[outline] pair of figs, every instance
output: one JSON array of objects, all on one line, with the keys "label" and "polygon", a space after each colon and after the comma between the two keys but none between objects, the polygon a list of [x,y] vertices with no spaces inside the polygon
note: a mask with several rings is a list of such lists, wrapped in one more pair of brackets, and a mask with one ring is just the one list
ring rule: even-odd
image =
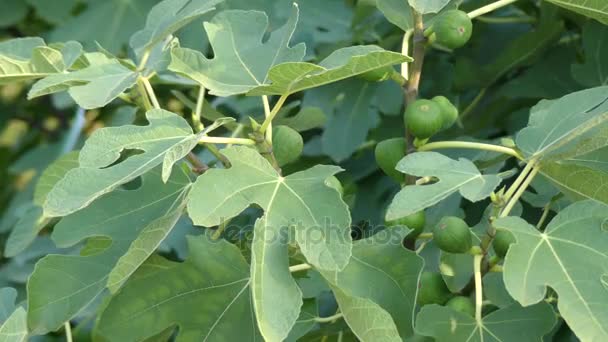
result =
[{"label": "pair of figs", "polygon": [[435,304],[444,305],[451,308],[456,311],[462,312],[471,316],[475,316],[475,306],[473,302],[469,297],[461,296],[456,296],[450,292],[442,277],[439,273],[424,271],[420,279],[417,300],[417,302],[421,305]]},{"label": "pair of figs", "polygon": [[[469,252],[473,246],[472,233],[465,221],[457,217],[444,217],[435,227],[433,231],[433,239],[436,245],[443,251],[456,254]],[[514,235],[510,232],[506,230],[498,230],[492,242],[492,246],[496,255],[501,258],[505,257],[511,244],[516,242]]]}]

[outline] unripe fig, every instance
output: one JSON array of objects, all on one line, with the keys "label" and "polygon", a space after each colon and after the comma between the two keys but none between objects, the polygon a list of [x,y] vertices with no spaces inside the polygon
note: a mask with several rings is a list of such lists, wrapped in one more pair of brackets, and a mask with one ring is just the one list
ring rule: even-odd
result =
[{"label": "unripe fig", "polygon": [[443,117],[441,113],[441,109],[439,105],[433,101],[425,99],[420,99],[407,106],[404,119],[409,130],[416,138],[423,139],[429,138],[440,131],[443,125]]},{"label": "unripe fig", "polygon": [[431,100],[438,104],[441,110],[441,114],[443,118],[443,122],[442,129],[446,129],[450,127],[455,123],[458,118],[459,113],[457,108],[451,103],[451,101],[444,96],[436,96]]},{"label": "unripe fig", "polygon": [[440,249],[446,252],[453,253],[466,253],[472,248],[472,238],[469,226],[461,219],[457,217],[449,216],[447,217],[443,217],[435,227],[433,231],[433,240]]},{"label": "unripe fig", "polygon": [[399,183],[401,183],[404,179],[405,175],[395,169],[398,162],[405,156],[406,150],[406,142],[404,138],[391,138],[383,141],[377,144],[375,150],[375,156],[377,164],[383,171],[387,175]]},{"label": "unripe fig", "polygon": [[404,217],[389,221],[385,222],[386,226],[390,227],[402,225],[407,227],[412,230],[408,235],[408,237],[415,237],[421,234],[425,226],[426,222],[425,212],[422,210],[415,213]]},{"label": "unripe fig", "polygon": [[368,82],[378,82],[385,81],[391,78],[391,76],[397,71],[391,66],[385,66],[385,67],[377,69],[372,70],[356,76]]},{"label": "unripe fig", "polygon": [[456,296],[448,301],[445,306],[453,309],[460,312],[473,316],[475,315],[475,306],[472,300],[468,297],[460,296]]},{"label": "unripe fig", "polygon": [[432,26],[432,29],[435,35],[436,42],[443,46],[451,49],[455,49],[464,46],[469,40],[472,34],[473,25],[471,20],[465,12],[458,10],[449,10],[439,15],[436,19]]},{"label": "unripe fig", "polygon": [[344,189],[340,181],[334,176],[330,176],[325,180],[325,184],[330,187],[335,189],[341,194],[339,195],[344,195]]},{"label": "unripe fig", "polygon": [[450,299],[452,295],[449,290],[442,277],[439,273],[425,271],[421,275],[417,300],[420,305],[435,304],[443,305]]},{"label": "unripe fig", "polygon": [[500,257],[500,258],[504,258],[509,248],[510,244],[516,242],[514,235],[510,232],[506,230],[497,230],[496,234],[492,243],[494,251],[495,251],[496,255]]},{"label": "unripe fig", "polygon": [[273,141],[272,143],[274,155],[279,165],[282,166],[298,159],[302,152],[303,148],[303,140],[300,134],[293,129],[287,126],[277,126],[273,128]]}]

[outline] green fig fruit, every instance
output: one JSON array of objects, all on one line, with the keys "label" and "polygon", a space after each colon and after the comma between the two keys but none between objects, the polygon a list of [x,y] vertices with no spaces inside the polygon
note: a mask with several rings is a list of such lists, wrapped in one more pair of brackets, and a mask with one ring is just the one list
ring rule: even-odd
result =
[{"label": "green fig fruit", "polygon": [[435,227],[433,231],[433,239],[436,245],[443,251],[451,253],[466,253],[472,248],[472,235],[469,226],[461,218],[449,216],[447,217],[443,217]]},{"label": "green fig fruit", "polygon": [[412,214],[404,217],[389,221],[385,222],[386,227],[391,227],[403,225],[413,230],[408,234],[408,237],[416,237],[422,233],[424,229],[426,223],[426,219],[425,212],[422,210]]},{"label": "green fig fruit", "polygon": [[451,102],[451,101],[444,96],[436,96],[431,100],[438,104],[441,109],[441,113],[443,118],[443,122],[442,129],[446,129],[451,127],[455,123],[458,118],[459,114],[458,110]]},{"label": "green fig fruit", "polygon": [[405,175],[395,169],[398,162],[405,156],[406,150],[406,142],[404,138],[393,138],[382,141],[375,146],[375,156],[377,164],[383,171],[387,175],[399,183],[403,182]]},{"label": "green fig fruit", "polygon": [[497,231],[495,236],[493,242],[492,241],[493,248],[497,256],[501,258],[505,257],[509,248],[510,244],[516,242],[514,235],[510,232],[502,229]]},{"label": "green fig fruit", "polygon": [[441,113],[441,109],[439,105],[433,101],[425,99],[420,99],[407,106],[404,119],[409,130],[416,138],[423,139],[428,139],[436,133],[440,131],[443,125],[443,116]]},{"label": "green fig fruit", "polygon": [[280,167],[281,166],[285,165],[299,158],[303,150],[303,138],[297,131],[287,126],[277,126],[273,128],[273,141],[272,143],[274,155]]},{"label": "green fig fruit", "polygon": [[458,10],[449,10],[439,15],[436,19],[432,26],[432,30],[435,36],[436,42],[441,45],[451,49],[455,49],[463,46],[468,42],[472,35],[473,25],[471,20],[465,12]]},{"label": "green fig fruit", "polygon": [[460,296],[456,296],[451,299],[447,302],[445,306],[451,308],[456,311],[457,311],[473,316],[475,315],[475,305],[472,300],[468,297]]},{"label": "green fig fruit", "polygon": [[435,304],[444,305],[452,296],[442,277],[439,273],[425,271],[421,275],[417,300],[420,305]]}]

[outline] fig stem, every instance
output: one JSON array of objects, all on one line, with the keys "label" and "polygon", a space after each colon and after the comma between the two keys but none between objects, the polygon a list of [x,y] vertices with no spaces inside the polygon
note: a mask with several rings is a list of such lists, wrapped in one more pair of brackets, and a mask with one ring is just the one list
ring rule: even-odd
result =
[{"label": "fig stem", "polygon": [[210,143],[217,144],[228,144],[249,145],[255,145],[256,141],[246,138],[238,138],[224,137],[220,137],[202,136],[199,141],[199,143],[204,144]]},{"label": "fig stem", "polygon": [[[259,130],[261,134],[262,133],[266,133],[266,132],[271,126],[272,121],[274,118],[278,113],[282,107],[286,100],[288,96],[287,94],[283,94],[285,95],[281,95],[277,102],[271,111],[267,113],[266,117]],[[273,141],[271,140],[268,142],[270,143]]]},{"label": "fig stem", "polygon": [[71,325],[69,321],[66,321],[64,325],[65,328],[66,342],[72,342],[73,340],[72,334]]},{"label": "fig stem", "polygon": [[316,317],[314,318],[315,322],[322,323],[332,323],[337,320],[343,317],[343,313],[339,312],[341,313],[337,313],[331,316],[325,317]]},{"label": "fig stem", "polygon": [[292,273],[312,269],[312,267],[310,264],[302,263],[304,264],[300,264],[292,266],[289,267],[289,271]]},{"label": "fig stem", "polygon": [[510,212],[513,208],[519,199],[523,194],[532,181],[536,175],[540,170],[540,169],[536,164],[530,172],[517,191],[509,201],[501,213],[499,217],[504,217],[508,216]]},{"label": "fig stem", "polygon": [[191,117],[193,125],[196,131],[200,131],[204,129],[204,125],[201,120],[201,116],[203,108],[205,95],[206,94],[206,90],[204,86],[200,86],[196,104],[195,109],[192,113],[192,117]]},{"label": "fig stem", "polygon": [[482,326],[482,318],[481,314],[483,302],[483,291],[482,286],[481,267],[481,263],[484,255],[475,255],[473,259],[474,265],[475,290],[475,316],[478,326]]},{"label": "fig stem", "polygon": [[494,2],[479,8],[475,10],[468,13],[469,18],[473,19],[479,16],[486,14],[503,7],[511,4],[517,1],[518,0],[500,0],[495,2]]},{"label": "fig stem", "polygon": [[482,143],[469,142],[461,141],[439,141],[425,144],[419,147],[417,151],[429,151],[439,149],[458,148],[462,148],[482,150],[496,152],[506,154],[515,157],[519,159],[523,159],[520,153],[513,149],[508,147],[497,145]]},{"label": "fig stem", "polygon": [[149,98],[155,110],[156,109],[160,109],[160,105],[152,86],[148,78],[144,77],[140,77],[140,79],[143,84],[145,88]]}]

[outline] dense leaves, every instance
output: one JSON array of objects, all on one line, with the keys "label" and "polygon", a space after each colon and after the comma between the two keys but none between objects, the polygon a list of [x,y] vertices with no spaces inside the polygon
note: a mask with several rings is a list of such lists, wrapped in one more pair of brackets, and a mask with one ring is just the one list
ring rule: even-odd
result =
[{"label": "dense leaves", "polygon": [[51,341],[364,341],[604,341],[608,339],[608,239],[608,7],[603,0],[494,1],[428,0],[163,0],[0,0],[0,329],[0,342]]}]

